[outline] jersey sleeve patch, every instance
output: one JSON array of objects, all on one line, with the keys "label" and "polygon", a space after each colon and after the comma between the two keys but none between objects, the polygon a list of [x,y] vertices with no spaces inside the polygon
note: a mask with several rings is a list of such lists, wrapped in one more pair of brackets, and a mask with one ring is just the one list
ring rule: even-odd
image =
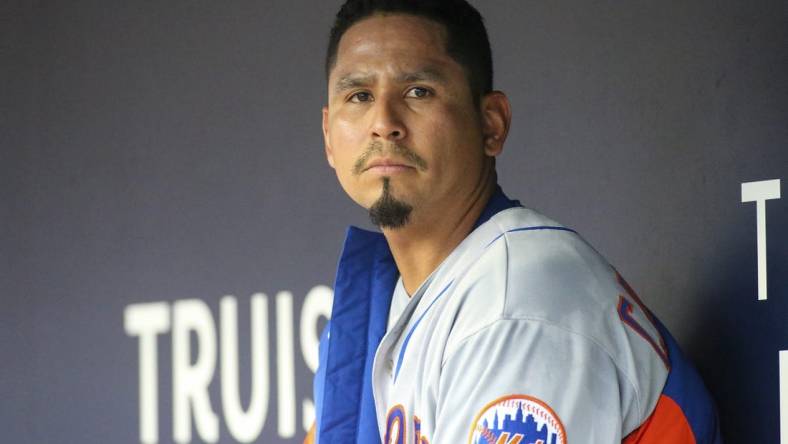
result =
[{"label": "jersey sleeve patch", "polygon": [[533,443],[548,444],[566,444],[566,435],[564,427],[558,415],[545,403],[537,398],[525,395],[516,394],[502,397],[487,404],[477,415],[470,430],[468,444],[529,444]]}]

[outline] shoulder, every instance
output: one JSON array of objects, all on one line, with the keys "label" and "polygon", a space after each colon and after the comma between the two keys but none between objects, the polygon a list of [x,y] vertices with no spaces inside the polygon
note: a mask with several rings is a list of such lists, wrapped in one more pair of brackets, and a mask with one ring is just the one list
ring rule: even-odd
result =
[{"label": "shoulder", "polygon": [[594,326],[598,326],[598,315],[609,313],[609,309],[615,306],[620,289],[614,268],[576,232],[531,210],[524,209],[519,212],[502,213],[491,221],[499,225],[502,234],[489,249],[489,253],[506,264],[506,276],[505,303],[502,313],[502,317],[537,319],[561,325],[584,334],[593,334]]},{"label": "shoulder", "polygon": [[465,309],[482,309],[487,315],[481,319],[490,322],[500,319],[528,319],[559,325],[582,334],[592,334],[602,314],[609,315],[611,307],[615,308],[621,289],[612,266],[574,231],[532,210],[521,208],[515,208],[498,213],[485,224],[494,224],[495,234],[475,261],[469,265],[457,285],[457,290],[465,300]]},{"label": "shoulder", "polygon": [[[502,211],[485,223],[494,225],[497,233],[458,281],[452,316],[454,325],[445,357],[449,357],[472,337],[503,321],[517,321],[518,325],[527,325],[530,332],[541,331],[546,337],[557,338],[594,349],[613,364],[622,383],[631,387],[637,401],[639,417],[652,406],[666,379],[667,372],[658,353],[645,338],[655,338],[653,342],[659,342],[659,332],[650,322],[646,308],[632,303],[628,288],[612,266],[576,232],[532,210],[519,208]],[[626,314],[627,320],[621,317],[621,301],[627,301],[636,309]],[[628,326],[627,321],[635,322],[637,330]]]}]

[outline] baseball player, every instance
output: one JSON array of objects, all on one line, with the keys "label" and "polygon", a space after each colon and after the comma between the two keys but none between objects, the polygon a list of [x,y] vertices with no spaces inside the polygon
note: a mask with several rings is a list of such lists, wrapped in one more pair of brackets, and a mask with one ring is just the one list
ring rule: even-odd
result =
[{"label": "baseball player", "polygon": [[496,182],[495,161],[507,136],[511,113],[506,95],[492,89],[492,64],[486,31],[479,13],[463,0],[348,0],[339,12],[332,32],[326,65],[329,95],[323,116],[326,156],[347,194],[366,209],[382,233],[349,229],[337,272],[332,318],[320,339],[320,364],[315,379],[316,422],[306,442],[412,444],[712,443],[721,443],[713,403],[698,375],[682,355],[674,340],[612,266],[574,231],[507,198]]}]

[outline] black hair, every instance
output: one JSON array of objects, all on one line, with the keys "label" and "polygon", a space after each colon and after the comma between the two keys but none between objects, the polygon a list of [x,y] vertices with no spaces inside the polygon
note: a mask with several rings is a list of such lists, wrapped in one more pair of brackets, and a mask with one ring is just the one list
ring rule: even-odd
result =
[{"label": "black hair", "polygon": [[336,62],[337,50],[342,36],[354,24],[376,13],[402,13],[426,18],[444,26],[447,36],[445,44],[447,53],[464,68],[474,100],[478,101],[483,95],[492,91],[493,68],[491,51],[487,33],[481,14],[465,0],[347,0],[337,14],[330,35],[325,65],[325,74],[327,80]]}]

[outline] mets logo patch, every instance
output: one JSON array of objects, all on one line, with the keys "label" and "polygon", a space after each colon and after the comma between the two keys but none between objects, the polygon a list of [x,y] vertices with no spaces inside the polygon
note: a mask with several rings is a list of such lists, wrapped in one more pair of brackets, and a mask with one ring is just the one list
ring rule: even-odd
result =
[{"label": "mets logo patch", "polygon": [[547,404],[536,398],[525,395],[509,395],[495,400],[485,406],[476,417],[469,435],[469,444],[566,444],[566,435],[564,427],[558,416]]}]

